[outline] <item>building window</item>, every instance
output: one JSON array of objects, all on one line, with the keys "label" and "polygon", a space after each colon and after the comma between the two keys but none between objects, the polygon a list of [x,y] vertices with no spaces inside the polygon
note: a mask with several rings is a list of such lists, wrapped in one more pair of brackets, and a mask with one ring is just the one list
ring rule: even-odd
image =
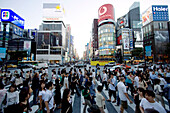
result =
[{"label": "building window", "polygon": [[48,51],[37,51],[37,54],[48,54]]},{"label": "building window", "polygon": [[158,23],[159,29],[163,29],[163,23]]}]

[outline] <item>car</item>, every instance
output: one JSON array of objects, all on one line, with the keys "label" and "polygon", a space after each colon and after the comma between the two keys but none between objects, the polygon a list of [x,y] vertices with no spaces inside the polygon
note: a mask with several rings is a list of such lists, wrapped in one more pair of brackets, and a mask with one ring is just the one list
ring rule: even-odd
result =
[{"label": "car", "polygon": [[106,63],[104,67],[112,67],[116,65],[116,62],[109,62],[107,65]]},{"label": "car", "polygon": [[130,66],[123,64],[119,64],[125,68],[130,69],[131,69],[131,66]]},{"label": "car", "polygon": [[7,64],[7,68],[17,68],[17,65],[11,64]]},{"label": "car", "polygon": [[124,67],[120,65],[115,65],[117,66],[112,66],[114,67],[110,68],[110,71],[114,71],[115,69],[120,68],[122,69]]},{"label": "car", "polygon": [[18,69],[29,68],[33,68],[34,66],[35,65],[27,64],[18,64],[18,68],[17,66]]},{"label": "car", "polygon": [[37,66],[35,66],[36,69],[47,68],[48,68],[48,64],[43,62],[39,62]]},{"label": "car", "polygon": [[[145,63],[138,63],[140,64],[133,66],[136,68],[144,68],[145,67]],[[151,64],[146,63],[146,67],[147,69],[150,65]]]},{"label": "car", "polygon": [[83,62],[79,62],[75,64],[74,67],[86,67],[86,64],[82,63]]},{"label": "car", "polygon": [[47,66],[52,67],[59,67],[59,65],[57,64],[50,64]]}]

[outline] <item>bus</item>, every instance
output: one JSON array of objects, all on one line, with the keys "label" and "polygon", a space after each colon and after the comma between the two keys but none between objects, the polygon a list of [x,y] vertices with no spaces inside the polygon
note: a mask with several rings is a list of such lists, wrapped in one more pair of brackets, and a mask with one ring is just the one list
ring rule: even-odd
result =
[{"label": "bus", "polygon": [[112,58],[93,58],[90,63],[92,67],[93,66],[104,66],[104,65],[109,63],[112,62],[116,62],[116,59]]}]

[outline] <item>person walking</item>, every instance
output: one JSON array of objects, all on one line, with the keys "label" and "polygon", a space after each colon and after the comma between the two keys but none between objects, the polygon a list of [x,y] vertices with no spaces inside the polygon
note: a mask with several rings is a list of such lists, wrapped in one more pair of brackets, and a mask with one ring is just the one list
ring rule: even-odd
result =
[{"label": "person walking", "polygon": [[144,111],[148,109],[149,107],[149,109],[153,109],[159,112],[160,113],[166,113],[166,112],[162,105],[161,105],[153,99],[155,99],[155,93],[154,92],[150,90],[146,90],[145,93],[145,98],[142,99],[140,103],[140,107],[141,113],[146,113]]},{"label": "person walking", "polygon": [[73,109],[72,111],[72,102],[70,97],[70,93],[71,94],[69,89],[67,88],[66,88],[63,93],[62,106],[61,113],[72,113]]},{"label": "person walking", "polygon": [[104,87],[105,84],[105,90],[108,90],[107,79],[107,77],[106,70],[103,70],[102,85]]},{"label": "person walking", "polygon": [[6,102],[6,108],[4,109],[4,113],[15,113],[17,111],[17,107],[19,102],[19,92],[15,89],[17,89],[16,86],[17,85],[12,84],[9,89],[9,90],[6,94],[6,98],[5,96]]},{"label": "person walking", "polygon": [[101,113],[106,113],[104,111],[105,103],[105,99],[102,95],[101,93],[103,89],[103,87],[99,85],[97,88],[98,91],[96,95],[96,104],[99,108]]},{"label": "person walking", "polygon": [[120,77],[120,81],[117,85],[118,90],[120,99],[121,101],[120,113],[123,113],[125,108],[126,110],[128,107],[127,103],[127,99],[131,102],[129,103],[133,103],[131,99],[130,101],[130,99],[127,92],[126,88],[125,84],[124,86],[125,78],[124,77]]},{"label": "person walking", "polygon": [[46,91],[44,99],[45,105],[44,113],[53,113],[53,109],[54,105],[53,107],[54,103],[53,92],[52,91],[53,87],[53,83],[51,82],[50,81],[47,85],[47,91]]},{"label": "person walking", "polygon": [[113,75],[114,74],[111,74],[111,78],[109,80],[109,99],[107,101],[111,102],[111,96],[113,95],[114,99],[112,102],[115,103],[116,101],[116,80]]},{"label": "person walking", "polygon": [[32,87],[30,88],[32,88],[34,97],[33,98],[33,104],[36,105],[37,105],[37,100],[39,88],[40,87],[39,84],[39,74],[40,73],[36,72],[33,77],[32,83]]}]

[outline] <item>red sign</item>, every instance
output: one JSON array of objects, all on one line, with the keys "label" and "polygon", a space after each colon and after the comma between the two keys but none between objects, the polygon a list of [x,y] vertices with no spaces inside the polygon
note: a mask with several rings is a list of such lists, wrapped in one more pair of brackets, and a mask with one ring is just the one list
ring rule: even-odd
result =
[{"label": "red sign", "polygon": [[99,18],[98,21],[99,22],[106,19],[110,19],[114,20],[114,12],[113,5],[109,4],[104,4],[106,5],[103,5],[99,8],[98,13]]},{"label": "red sign", "polygon": [[122,35],[120,35],[117,39],[117,43],[118,45],[122,44]]}]

